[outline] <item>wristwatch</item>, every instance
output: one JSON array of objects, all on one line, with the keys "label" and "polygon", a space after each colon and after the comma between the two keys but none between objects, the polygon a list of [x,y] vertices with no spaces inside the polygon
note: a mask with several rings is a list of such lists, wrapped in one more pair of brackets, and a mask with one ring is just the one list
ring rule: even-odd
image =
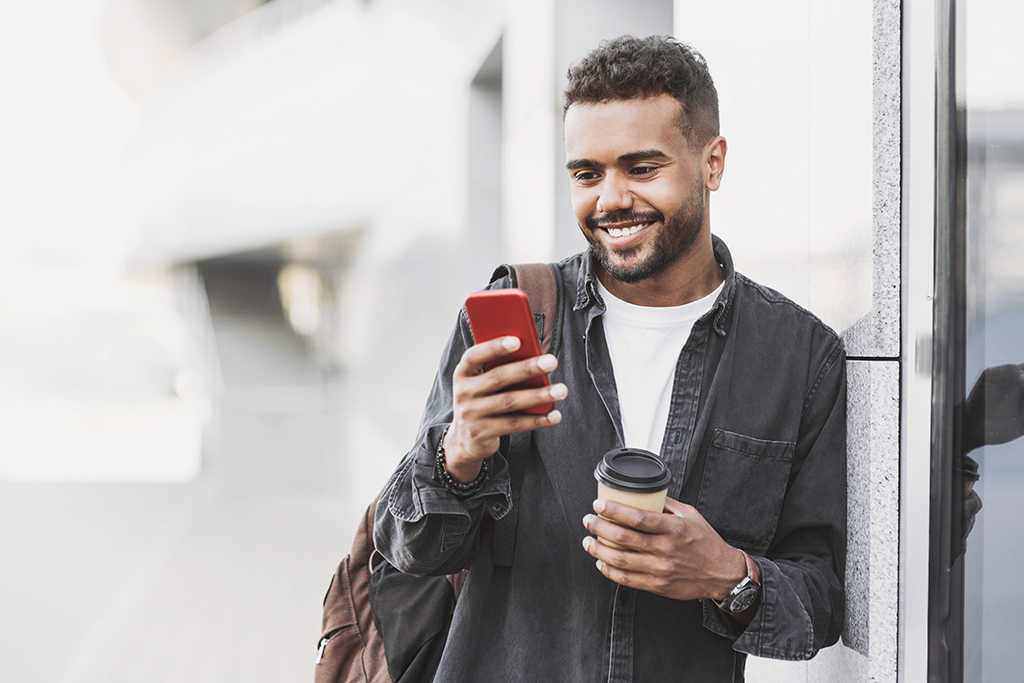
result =
[{"label": "wristwatch", "polygon": [[761,591],[759,570],[749,554],[741,550],[745,558],[747,569],[747,574],[729,593],[722,601],[714,603],[723,611],[730,614],[736,614],[744,611],[754,604]]}]

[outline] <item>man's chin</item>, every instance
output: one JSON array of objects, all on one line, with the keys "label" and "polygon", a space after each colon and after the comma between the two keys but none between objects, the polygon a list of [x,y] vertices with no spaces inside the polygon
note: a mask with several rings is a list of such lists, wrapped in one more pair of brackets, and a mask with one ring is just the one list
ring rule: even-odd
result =
[{"label": "man's chin", "polygon": [[637,284],[655,275],[642,265],[631,269],[614,269],[616,270],[607,269],[610,275],[617,281],[627,284]]},{"label": "man's chin", "polygon": [[651,268],[650,260],[644,260],[637,256],[637,249],[628,250],[624,253],[617,253],[611,254],[606,248],[592,243],[590,249],[591,253],[597,262],[615,280],[628,284],[635,284],[647,279],[654,275],[657,269]]}]

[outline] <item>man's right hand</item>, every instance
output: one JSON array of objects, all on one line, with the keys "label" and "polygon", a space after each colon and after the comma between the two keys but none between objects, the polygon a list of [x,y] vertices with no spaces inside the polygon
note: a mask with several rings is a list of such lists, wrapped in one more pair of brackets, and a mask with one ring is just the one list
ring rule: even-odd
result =
[{"label": "man's right hand", "polygon": [[498,451],[500,436],[528,431],[556,424],[561,420],[560,411],[553,410],[545,416],[521,412],[530,407],[565,399],[569,391],[563,383],[546,387],[505,391],[509,387],[533,377],[548,374],[557,367],[557,359],[549,354],[497,366],[485,371],[485,365],[517,350],[521,344],[519,338],[509,336],[474,345],[465,351],[453,374],[453,421],[446,434],[444,446],[447,471],[456,481],[467,483],[477,478],[484,460]]}]

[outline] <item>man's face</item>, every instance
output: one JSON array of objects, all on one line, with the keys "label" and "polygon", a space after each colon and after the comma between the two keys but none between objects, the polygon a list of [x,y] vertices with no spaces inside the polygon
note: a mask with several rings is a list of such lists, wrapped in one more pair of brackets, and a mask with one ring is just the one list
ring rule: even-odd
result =
[{"label": "man's face", "polygon": [[678,260],[694,242],[707,222],[705,209],[706,185],[701,153],[692,151],[679,125],[680,105],[672,96],[663,95],[656,98],[613,101],[607,103],[572,105],[566,113],[564,129],[573,208],[582,231],[599,263],[615,279],[628,283],[636,283],[659,274]]}]

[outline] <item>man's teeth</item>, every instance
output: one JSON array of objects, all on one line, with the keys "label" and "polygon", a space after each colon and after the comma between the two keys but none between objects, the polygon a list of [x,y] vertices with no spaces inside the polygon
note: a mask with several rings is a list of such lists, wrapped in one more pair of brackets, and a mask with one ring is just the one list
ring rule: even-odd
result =
[{"label": "man's teeth", "polygon": [[634,234],[636,233],[644,227],[643,225],[635,225],[629,228],[609,228],[608,231],[612,237],[621,237]]}]

